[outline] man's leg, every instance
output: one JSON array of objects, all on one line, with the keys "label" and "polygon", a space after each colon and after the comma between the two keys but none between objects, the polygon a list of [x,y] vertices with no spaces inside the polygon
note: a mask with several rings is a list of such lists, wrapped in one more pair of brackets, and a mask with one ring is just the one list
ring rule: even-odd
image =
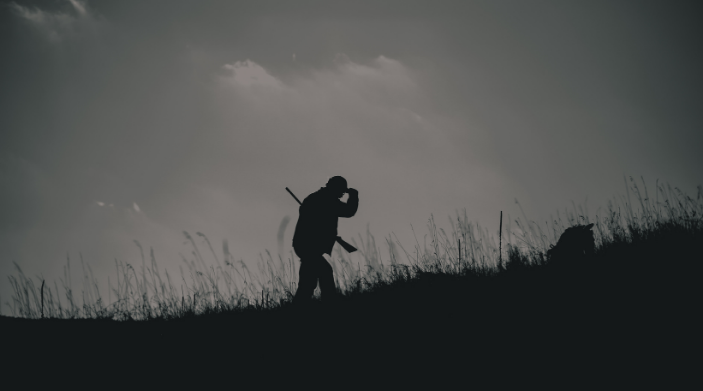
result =
[{"label": "man's leg", "polygon": [[308,302],[311,298],[317,285],[317,275],[315,263],[316,259],[312,257],[305,257],[305,259],[301,259],[301,264],[299,272],[299,277],[298,288],[294,297],[293,302],[297,304],[302,304]]},{"label": "man's leg", "polygon": [[318,272],[320,287],[321,294],[323,302],[329,302],[334,301],[337,295],[336,287],[334,281],[333,272],[333,268],[329,263],[324,257],[320,256],[318,266]]}]

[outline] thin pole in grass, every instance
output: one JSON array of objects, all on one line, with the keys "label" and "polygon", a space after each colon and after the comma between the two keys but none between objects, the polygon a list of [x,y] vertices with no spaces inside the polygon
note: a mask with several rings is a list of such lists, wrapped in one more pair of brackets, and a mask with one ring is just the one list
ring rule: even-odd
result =
[{"label": "thin pole in grass", "polygon": [[461,248],[461,239],[457,239],[458,241],[458,249],[459,265],[460,270],[462,266]]},{"label": "thin pole in grass", "polygon": [[499,238],[499,264],[502,264],[502,210],[500,213]]},{"label": "thin pole in grass", "polygon": [[42,280],[41,291],[41,317],[43,320],[44,316],[44,295],[43,293],[45,282],[46,281]]}]

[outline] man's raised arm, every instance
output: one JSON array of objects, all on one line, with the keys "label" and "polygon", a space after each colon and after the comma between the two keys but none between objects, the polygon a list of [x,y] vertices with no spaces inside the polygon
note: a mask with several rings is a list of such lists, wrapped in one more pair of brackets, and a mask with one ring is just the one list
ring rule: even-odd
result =
[{"label": "man's raised arm", "polygon": [[347,192],[349,196],[346,203],[339,201],[339,205],[338,216],[348,218],[354,216],[358,208],[359,199],[357,190],[352,188],[348,188]]}]

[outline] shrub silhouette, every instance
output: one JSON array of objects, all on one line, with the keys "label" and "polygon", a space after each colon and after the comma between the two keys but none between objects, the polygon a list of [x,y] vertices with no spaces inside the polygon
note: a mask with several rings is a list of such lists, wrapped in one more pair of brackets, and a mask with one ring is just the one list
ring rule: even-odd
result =
[{"label": "shrub silhouette", "polygon": [[571,260],[579,261],[594,254],[595,248],[595,240],[592,230],[594,223],[586,225],[577,225],[566,229],[560,237],[556,245],[551,247],[547,252],[547,258],[549,262],[555,263],[559,263]]}]

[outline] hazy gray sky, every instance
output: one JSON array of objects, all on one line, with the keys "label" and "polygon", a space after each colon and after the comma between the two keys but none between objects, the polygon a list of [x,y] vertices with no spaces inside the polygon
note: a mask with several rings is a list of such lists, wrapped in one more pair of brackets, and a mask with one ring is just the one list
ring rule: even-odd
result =
[{"label": "hazy gray sky", "polygon": [[[227,238],[234,256],[253,264],[261,251],[277,249],[276,232],[285,215],[297,220],[297,205],[283,188],[290,187],[301,199],[325,184],[329,177],[342,174],[360,194],[360,209],[353,219],[340,219],[340,232],[346,239],[365,232],[367,224],[379,240],[393,231],[410,246],[411,223],[421,235],[431,212],[442,225],[457,210],[465,208],[471,219],[497,232],[499,211],[517,216],[516,197],[530,218],[540,220],[586,198],[592,211],[624,190],[623,175],[642,176],[653,186],[657,177],[691,194],[702,181],[703,109],[703,16],[699,2],[656,1],[294,1],[109,1],[49,0],[0,3],[0,225],[0,293],[3,303],[9,299],[8,275],[15,260],[30,275],[59,276],[68,253],[77,261],[79,251],[99,277],[114,272],[114,259],[140,261],[134,239],[155,250],[158,263],[173,270],[181,262],[178,253],[190,254],[181,231],[206,233],[217,247]],[[288,252],[294,224],[289,224],[285,239]]]}]

